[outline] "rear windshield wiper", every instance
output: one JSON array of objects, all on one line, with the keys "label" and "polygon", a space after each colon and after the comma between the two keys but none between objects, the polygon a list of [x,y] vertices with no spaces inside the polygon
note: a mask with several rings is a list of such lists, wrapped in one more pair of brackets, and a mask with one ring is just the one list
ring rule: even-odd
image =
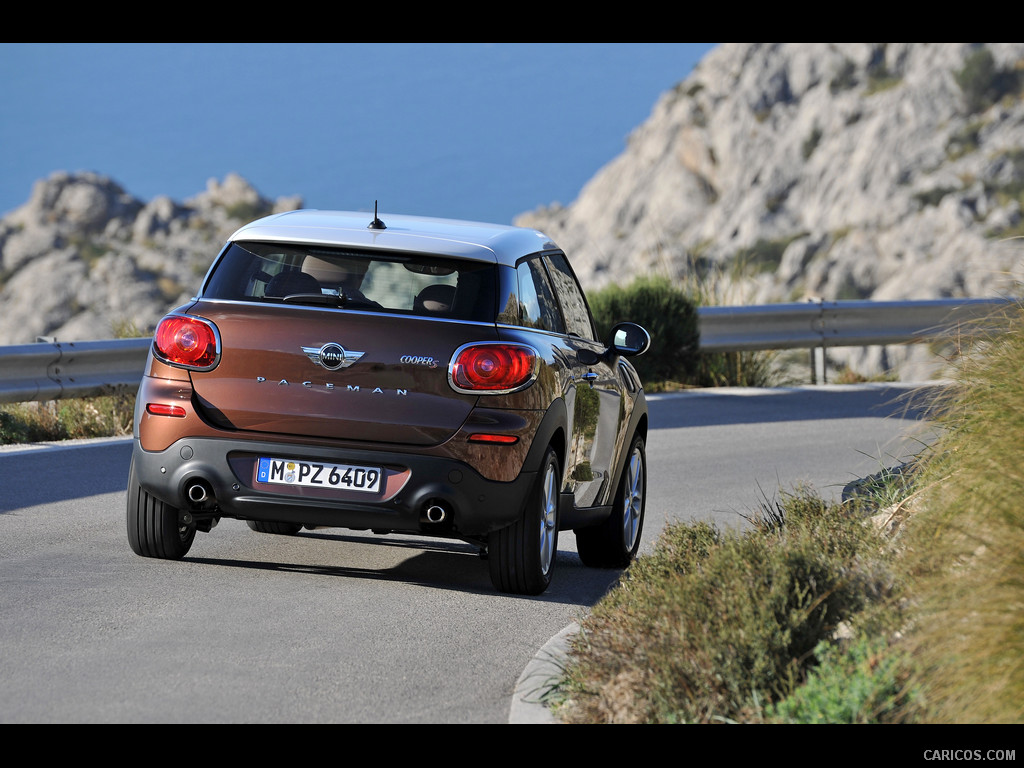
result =
[{"label": "rear windshield wiper", "polygon": [[327,291],[329,292],[305,293],[297,293],[289,294],[280,298],[281,301],[288,303],[306,303],[342,307],[347,303],[347,297],[339,291]]}]

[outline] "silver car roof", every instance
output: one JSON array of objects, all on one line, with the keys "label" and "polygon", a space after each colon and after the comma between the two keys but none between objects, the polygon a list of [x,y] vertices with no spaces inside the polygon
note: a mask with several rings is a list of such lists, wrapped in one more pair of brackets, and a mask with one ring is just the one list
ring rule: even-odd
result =
[{"label": "silver car roof", "polygon": [[527,228],[458,220],[379,213],[385,228],[370,228],[375,218],[373,213],[303,209],[271,215],[254,221],[240,228],[230,237],[229,241],[283,242],[378,249],[434,254],[513,265],[521,256],[558,248],[543,232]]}]

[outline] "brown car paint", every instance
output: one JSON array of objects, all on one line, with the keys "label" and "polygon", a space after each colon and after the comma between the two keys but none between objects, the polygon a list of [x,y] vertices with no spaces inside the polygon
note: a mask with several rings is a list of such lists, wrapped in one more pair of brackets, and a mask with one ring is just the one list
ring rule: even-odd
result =
[{"label": "brown car paint", "polygon": [[[346,307],[202,297],[171,312],[202,319],[216,328],[219,357],[206,371],[168,365],[151,352],[138,394],[135,429],[136,447],[129,489],[129,539],[132,535],[132,493],[140,493],[203,519],[220,516],[478,537],[511,524],[548,446],[560,459],[559,528],[599,525],[609,513],[633,438],[646,435],[646,405],[633,368],[598,340],[526,327],[520,315],[514,262],[495,264],[497,296],[493,321],[485,322]],[[449,365],[456,350],[479,341],[527,345],[539,358],[533,379],[508,394],[458,392],[450,379]],[[267,457],[302,461],[348,463],[379,468],[383,473],[380,492],[261,483],[256,462]],[[328,343],[362,355],[350,365],[332,371],[310,358]],[[430,503],[431,493],[452,512],[442,527],[415,517],[414,506]],[[448,256],[464,251],[482,258],[506,230],[483,225],[485,247],[461,243]],[[189,488],[205,479],[214,497],[190,502]],[[509,242],[541,242],[541,238],[516,230]],[[317,236],[329,242],[330,230],[317,228]],[[164,414],[174,405],[174,415],[153,415],[150,404]],[[396,241],[406,246],[412,236],[403,232]],[[139,554],[156,552],[132,541]],[[442,222],[440,226],[459,228],[462,222]]]}]

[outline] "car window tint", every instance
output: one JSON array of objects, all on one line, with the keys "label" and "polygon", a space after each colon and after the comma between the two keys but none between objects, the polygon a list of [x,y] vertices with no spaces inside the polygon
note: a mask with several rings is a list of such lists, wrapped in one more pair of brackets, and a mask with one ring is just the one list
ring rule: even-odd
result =
[{"label": "car window tint", "polygon": [[547,273],[540,260],[535,258],[522,262],[517,268],[521,322],[525,326],[564,334],[562,321]]},{"label": "car window tint", "polygon": [[550,269],[551,278],[560,303],[568,332],[590,339],[594,338],[593,326],[585,297],[565,256],[558,252],[545,257]]},{"label": "car window tint", "polygon": [[269,302],[279,302],[289,295],[292,302],[337,306],[328,299],[341,295],[345,297],[344,307],[366,311],[379,311],[464,320],[493,321],[495,309],[495,266],[489,263],[386,252],[374,253],[269,243],[235,243],[230,246],[217,262],[203,291],[203,298]]}]

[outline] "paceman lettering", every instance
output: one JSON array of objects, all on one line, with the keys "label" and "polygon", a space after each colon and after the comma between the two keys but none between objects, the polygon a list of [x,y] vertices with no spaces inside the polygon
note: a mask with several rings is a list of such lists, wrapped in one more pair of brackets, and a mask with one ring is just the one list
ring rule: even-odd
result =
[{"label": "paceman lettering", "polygon": [[[403,389],[385,390],[380,387],[364,388],[359,385],[352,385],[338,386],[332,383],[317,384],[311,381],[303,381],[297,384],[308,389],[312,389],[331,392],[351,392],[356,393],[363,392],[367,392],[371,394],[393,394],[397,396],[408,396],[408,389]],[[293,386],[293,383],[286,379],[282,379],[276,384],[279,386]],[[267,382],[266,377],[257,377],[256,382],[261,384]]]}]

